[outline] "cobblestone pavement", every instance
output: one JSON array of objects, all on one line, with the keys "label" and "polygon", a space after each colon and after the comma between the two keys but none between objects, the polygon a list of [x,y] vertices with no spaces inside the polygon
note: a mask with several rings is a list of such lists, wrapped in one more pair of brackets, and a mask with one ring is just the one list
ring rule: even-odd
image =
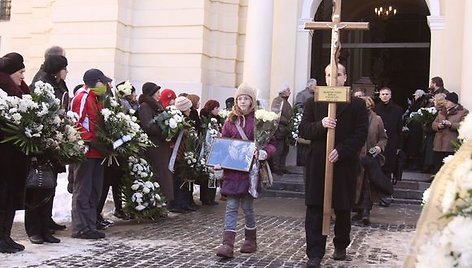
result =
[{"label": "cobblestone pavement", "polygon": [[[222,260],[215,255],[216,250],[220,243],[223,223],[224,204],[212,207],[203,207],[195,212],[184,214],[172,214],[167,218],[154,222],[138,223],[130,221],[116,221],[114,225],[105,230],[107,238],[96,241],[91,241],[70,238],[70,231],[61,231],[56,234],[63,241],[58,244],[33,245],[27,240],[22,223],[15,223],[13,237],[26,246],[25,252],[14,254],[0,254],[0,267],[206,267],[303,267],[306,261],[304,223],[304,204],[302,199],[264,198],[256,201],[258,249],[255,254],[242,254],[238,251],[244,237],[243,222],[240,216],[235,246],[235,259]],[[332,237],[330,235],[326,255],[323,261],[323,267],[401,267],[410,240],[414,232],[414,223],[419,215],[420,207],[412,205],[394,205],[389,208],[374,207],[372,214],[372,224],[367,227],[354,224],[352,228],[352,242],[347,251],[349,256],[347,261],[335,261],[329,257],[333,251]]]}]

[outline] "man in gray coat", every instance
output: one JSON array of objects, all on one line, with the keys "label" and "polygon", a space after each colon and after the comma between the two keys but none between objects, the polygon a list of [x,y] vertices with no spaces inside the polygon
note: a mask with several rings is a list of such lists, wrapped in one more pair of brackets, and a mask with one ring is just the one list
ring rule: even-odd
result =
[{"label": "man in gray coat", "polygon": [[292,106],[288,101],[291,91],[289,86],[286,82],[280,86],[279,91],[279,95],[273,101],[271,107],[272,111],[280,111],[280,118],[279,125],[275,134],[276,142],[276,153],[273,158],[273,171],[278,175],[282,175],[289,172],[286,169],[286,160],[289,150],[289,145],[288,138],[290,134],[290,129],[288,128],[288,124],[291,118],[292,114]]}]

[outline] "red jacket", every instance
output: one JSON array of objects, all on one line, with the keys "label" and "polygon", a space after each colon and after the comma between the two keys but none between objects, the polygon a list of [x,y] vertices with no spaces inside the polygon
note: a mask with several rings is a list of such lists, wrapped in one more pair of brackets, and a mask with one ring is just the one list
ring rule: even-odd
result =
[{"label": "red jacket", "polygon": [[[86,86],[85,86],[81,89],[80,89],[72,101],[72,105],[71,110],[79,115],[78,127],[81,132],[81,136],[87,144],[96,139],[96,126],[101,118],[100,114],[99,114],[102,109],[102,103],[98,99],[97,95]],[[103,156],[100,152],[93,148],[89,148],[89,150],[86,154],[86,158],[102,158]]]}]

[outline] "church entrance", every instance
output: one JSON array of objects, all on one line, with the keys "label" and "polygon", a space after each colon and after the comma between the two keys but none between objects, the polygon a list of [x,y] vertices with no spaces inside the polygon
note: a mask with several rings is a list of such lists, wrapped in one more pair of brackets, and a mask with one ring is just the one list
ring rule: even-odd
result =
[{"label": "church entrance", "polygon": [[[370,80],[376,90],[384,86],[392,88],[393,100],[406,109],[408,99],[417,88],[426,90],[429,84],[430,54],[430,44],[431,38],[430,31],[426,18],[429,14],[428,8],[424,0],[402,0],[380,1],[351,0],[342,2],[342,21],[361,21],[370,23],[370,31],[341,31],[341,38],[342,48],[340,58],[340,62],[346,65],[348,72],[348,83],[351,84]],[[320,84],[325,84],[324,67],[329,63],[331,31],[313,31],[312,44],[311,76],[317,79]],[[320,5],[315,15],[315,21],[331,21],[332,0],[323,0]],[[385,10],[392,6],[389,16],[375,14],[375,8]]]}]

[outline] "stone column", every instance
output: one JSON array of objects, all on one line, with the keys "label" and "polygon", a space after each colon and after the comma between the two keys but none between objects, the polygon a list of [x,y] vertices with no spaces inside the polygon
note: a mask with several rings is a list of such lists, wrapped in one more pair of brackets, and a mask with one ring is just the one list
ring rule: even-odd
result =
[{"label": "stone column", "polygon": [[307,22],[312,21],[312,19],[303,18],[299,19],[298,26],[296,50],[296,59],[295,80],[293,92],[295,98],[297,93],[305,89],[306,83],[310,77],[311,65],[312,37],[309,30],[304,30],[304,23]]},{"label": "stone column", "polygon": [[445,20],[443,16],[427,16],[428,22],[431,32],[431,37],[430,60],[430,78],[437,76],[444,76],[443,69],[441,69],[445,66],[447,54],[441,52],[444,51],[444,41],[443,43],[444,36]]},{"label": "stone column", "polygon": [[470,79],[472,72],[472,53],[471,49],[472,45],[472,35],[469,33],[472,29],[472,19],[470,15],[472,11],[472,1],[465,1],[464,15],[463,32],[463,43],[462,64],[462,68],[460,92],[460,103],[466,108],[470,111],[472,111],[472,83]]},{"label": "stone column", "polygon": [[273,0],[248,0],[248,10],[246,28],[246,34],[244,58],[244,62],[243,81],[247,82],[259,89],[258,98],[265,102],[265,107],[270,106],[269,98],[270,94],[271,67],[272,45],[272,33],[273,11]]}]

